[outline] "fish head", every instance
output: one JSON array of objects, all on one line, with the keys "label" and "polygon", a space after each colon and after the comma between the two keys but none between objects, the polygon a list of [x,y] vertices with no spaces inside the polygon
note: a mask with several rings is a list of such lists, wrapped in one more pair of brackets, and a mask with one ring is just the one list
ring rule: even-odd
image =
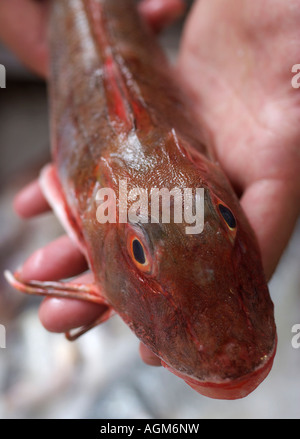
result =
[{"label": "fish head", "polygon": [[168,297],[169,305],[174,311],[174,315],[168,317],[177,324],[170,324],[163,340],[159,334],[160,348],[156,353],[162,358],[162,364],[171,371],[180,377],[201,394],[217,399],[234,399],[246,396],[254,390],[268,374],[272,366],[276,348],[276,333],[273,308],[262,267],[259,251],[255,237],[239,205],[231,204],[226,196],[222,199],[209,188],[205,188],[204,212],[205,220],[202,232],[198,234],[186,234],[187,225],[172,224],[163,228],[168,238],[164,240],[159,252],[159,285],[163,287],[160,292]]},{"label": "fish head", "polygon": [[[105,289],[113,306],[142,342],[160,358],[163,365],[181,378],[200,393],[213,398],[234,399],[246,396],[266,377],[272,366],[276,347],[276,333],[272,303],[263,271],[260,255],[255,236],[232,189],[218,166],[199,157],[201,163],[195,164],[196,160],[172,164],[172,178],[166,163],[161,170],[160,179],[154,179],[153,175],[130,183],[128,189],[147,185],[147,208],[141,216],[141,205],[135,207],[139,214],[125,223],[110,224],[107,229],[104,247],[105,273]],[[154,212],[151,192],[156,183],[162,189],[179,188],[182,220],[175,219],[175,197],[170,196],[170,217],[165,221]],[[188,202],[189,198],[184,197],[184,189],[192,189],[194,204],[191,208],[200,216],[203,209],[203,222],[192,224]],[[161,198],[160,207],[164,206]],[[197,195],[196,188],[201,190]]]}]

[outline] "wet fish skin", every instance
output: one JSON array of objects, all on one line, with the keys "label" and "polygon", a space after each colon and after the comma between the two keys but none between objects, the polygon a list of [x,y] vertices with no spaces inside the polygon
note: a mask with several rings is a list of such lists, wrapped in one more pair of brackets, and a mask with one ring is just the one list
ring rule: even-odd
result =
[{"label": "wet fish skin", "polygon": [[[50,89],[53,167],[44,174],[43,185],[45,194],[86,256],[95,278],[95,284],[78,293],[83,300],[99,300],[118,313],[145,345],[162,360],[162,364],[200,393],[215,398],[233,399],[245,396],[257,387],[271,369],[276,349],[276,331],[273,308],[263,270],[256,238],[225,175],[215,159],[210,137],[205,129],[200,128],[188,99],[180,88],[162,51],[136,12],[134,2],[129,0],[54,0],[51,22],[51,62]],[[97,192],[102,188],[112,188],[119,198],[119,180],[127,181],[127,189],[146,188],[149,194],[152,188],[204,188],[205,223],[202,233],[192,235],[186,234],[187,223],[112,223],[100,224],[97,220]],[[134,238],[141,242],[147,257],[148,271],[141,270],[134,261],[128,244]],[[234,222],[231,228],[222,213],[222,206],[229,210]]]}]

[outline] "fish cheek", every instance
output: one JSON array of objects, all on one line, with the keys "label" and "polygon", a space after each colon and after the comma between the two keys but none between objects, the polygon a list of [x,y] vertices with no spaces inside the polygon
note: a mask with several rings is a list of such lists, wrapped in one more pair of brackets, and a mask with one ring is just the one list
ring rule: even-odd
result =
[{"label": "fish cheek", "polygon": [[118,234],[114,227],[111,227],[106,236],[103,248],[103,260],[104,262],[103,279],[106,296],[113,308],[119,313],[126,308],[126,304],[128,300],[129,291],[127,262],[124,258],[124,251],[122,248],[122,244],[118,238]]},{"label": "fish cheek", "polygon": [[104,256],[104,268],[103,279],[106,295],[110,303],[119,314],[127,314],[131,306],[140,307],[144,291],[143,282],[143,273],[138,273],[137,269],[130,259],[123,229],[120,229],[115,225],[111,227],[106,236],[103,250]]},{"label": "fish cheek", "polygon": [[[174,358],[176,352],[184,352],[186,357],[185,362],[189,362],[190,352],[191,347],[188,340],[182,343],[182,334],[180,330],[183,324],[174,307],[171,306],[169,298],[160,291],[155,279],[151,279],[142,273],[137,272],[137,268],[128,262],[121,242],[113,233],[109,240],[107,238],[105,248],[105,289],[108,300],[121,317],[133,331],[139,339],[143,341],[154,353],[164,358],[165,361],[174,366],[178,366],[182,363]],[[178,365],[173,363],[178,361]]]}]

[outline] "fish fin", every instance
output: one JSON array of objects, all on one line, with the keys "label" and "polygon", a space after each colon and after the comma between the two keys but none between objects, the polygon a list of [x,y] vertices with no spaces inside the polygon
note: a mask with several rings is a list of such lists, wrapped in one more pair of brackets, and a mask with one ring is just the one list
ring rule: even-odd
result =
[{"label": "fish fin", "polygon": [[4,273],[6,279],[11,286],[24,293],[31,295],[48,296],[66,298],[71,298],[95,303],[109,306],[107,301],[101,294],[95,284],[85,283],[76,283],[57,281],[38,281],[32,280],[27,282],[18,277],[17,273],[12,274],[10,271],[6,270]]},{"label": "fish fin", "polygon": [[39,181],[43,194],[66,232],[71,239],[84,255],[87,259],[87,254],[81,233],[74,219],[72,220],[67,203],[62,192],[60,184],[57,175],[55,167],[53,164],[48,164],[41,170]]},{"label": "fish fin", "polygon": [[[76,339],[87,331],[109,319],[115,312],[101,293],[96,285],[92,283],[82,282],[50,281],[38,281],[34,280],[28,281],[23,281],[19,276],[17,272],[13,274],[7,270],[4,275],[9,284],[16,289],[26,294],[53,297],[68,298],[91,302],[106,306],[107,310],[98,318],[93,322],[75,330],[66,333],[66,338],[71,341]],[[52,164],[48,164],[42,169],[39,181],[43,194],[69,236],[88,260],[87,254],[83,239],[75,221],[69,211],[66,201],[62,192],[55,168]]]},{"label": "fish fin", "polygon": [[6,279],[13,287],[26,294],[53,297],[70,298],[87,301],[107,306],[107,310],[93,322],[80,328],[66,332],[65,336],[69,341],[73,341],[94,327],[108,320],[115,312],[105,299],[99,292],[99,291],[94,284],[84,283],[57,282],[43,281],[33,281],[25,282],[18,278],[17,273],[13,274],[9,271],[5,271],[4,274]]},{"label": "fish fin", "polygon": [[102,315],[93,322],[87,325],[85,325],[80,328],[76,329],[72,331],[68,331],[65,335],[66,337],[69,341],[73,341],[75,340],[88,331],[94,327],[95,327],[103,323],[108,320],[111,316],[115,314],[115,312],[110,306]]}]

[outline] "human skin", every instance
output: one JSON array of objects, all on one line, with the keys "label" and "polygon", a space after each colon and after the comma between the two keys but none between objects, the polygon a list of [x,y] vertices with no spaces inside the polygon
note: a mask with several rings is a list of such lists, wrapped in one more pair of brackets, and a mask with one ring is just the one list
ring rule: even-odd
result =
[{"label": "human skin", "polygon": [[[176,68],[183,85],[192,98],[195,114],[199,114],[199,123],[204,124],[211,134],[217,157],[240,197],[241,203],[256,233],[261,251],[266,276],[269,280],[289,240],[300,211],[300,181],[298,174],[300,159],[300,94],[291,84],[291,67],[299,61],[298,55],[300,47],[300,0],[263,0],[259,2],[240,0],[238,8],[235,0],[197,0],[194,4],[185,24]],[[30,68],[42,76],[47,76],[48,60],[46,32],[48,1],[38,2],[30,0],[12,0],[0,3],[0,37],[19,57]],[[19,273],[24,280],[54,280],[80,274],[86,269],[86,261],[68,237],[64,236],[37,251],[24,263]],[[49,331],[64,332],[95,320],[104,309],[99,306],[74,300],[58,299],[45,299],[40,308],[40,320]],[[176,18],[182,10],[182,3],[178,0],[148,0],[141,3],[140,8],[142,15],[154,29],[158,30]],[[49,209],[37,182],[33,182],[19,193],[14,204],[16,210],[22,217],[29,218]],[[153,365],[161,363],[141,344],[140,351],[143,361]],[[16,21],[15,11],[24,8],[21,28],[13,25]]]}]

